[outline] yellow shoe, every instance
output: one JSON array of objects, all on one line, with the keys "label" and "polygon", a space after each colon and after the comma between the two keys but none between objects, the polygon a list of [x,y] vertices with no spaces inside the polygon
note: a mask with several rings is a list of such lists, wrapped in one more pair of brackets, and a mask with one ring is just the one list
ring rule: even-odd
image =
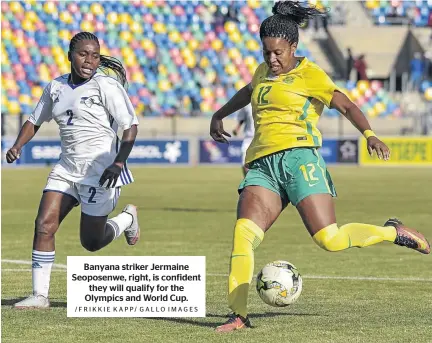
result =
[{"label": "yellow shoe", "polygon": [[422,234],[413,229],[408,228],[404,226],[402,222],[395,218],[393,219],[389,219],[383,226],[394,226],[396,229],[397,235],[394,243],[398,245],[407,247],[418,251],[424,254],[429,254],[431,250],[429,242],[426,239]]},{"label": "yellow shoe", "polygon": [[227,322],[222,325],[218,326],[216,329],[217,332],[230,332],[236,330],[250,328],[251,326],[250,322],[247,316],[246,318],[245,318],[239,315],[233,314],[232,315],[228,320]]}]

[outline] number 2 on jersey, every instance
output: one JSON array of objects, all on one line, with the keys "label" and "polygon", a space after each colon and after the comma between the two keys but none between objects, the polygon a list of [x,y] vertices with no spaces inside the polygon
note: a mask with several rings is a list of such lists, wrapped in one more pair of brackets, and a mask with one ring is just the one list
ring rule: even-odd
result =
[{"label": "number 2 on jersey", "polygon": [[266,95],[268,94],[272,87],[273,86],[264,86],[260,88],[258,96],[258,104],[268,104],[268,100],[266,99]]},{"label": "number 2 on jersey", "polygon": [[66,113],[69,117],[69,118],[66,124],[69,125],[75,125],[72,123],[73,115],[74,115],[72,111],[73,110],[67,110]]},{"label": "number 2 on jersey", "polygon": [[92,199],[95,197],[96,193],[96,188],[94,187],[90,187],[89,189],[89,193],[91,193],[91,195],[90,195],[88,203],[96,203],[96,201]]}]

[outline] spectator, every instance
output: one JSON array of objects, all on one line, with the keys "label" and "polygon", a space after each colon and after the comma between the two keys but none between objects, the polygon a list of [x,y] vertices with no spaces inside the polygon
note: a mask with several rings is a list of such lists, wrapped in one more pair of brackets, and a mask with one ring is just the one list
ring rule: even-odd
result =
[{"label": "spectator", "polygon": [[346,80],[349,81],[350,79],[351,72],[353,68],[354,63],[354,59],[352,55],[351,49],[349,47],[347,50],[346,67]]},{"label": "spectator", "polygon": [[356,69],[357,73],[357,81],[362,80],[368,80],[367,73],[366,74],[367,65],[365,61],[365,55],[363,54],[358,57],[358,58],[354,63],[354,68]]},{"label": "spectator", "polygon": [[420,52],[415,52],[414,57],[411,61],[410,66],[410,80],[409,89],[410,91],[417,90],[421,87],[420,86],[423,76],[423,74],[425,70],[425,64],[423,60],[422,61],[422,56]]}]

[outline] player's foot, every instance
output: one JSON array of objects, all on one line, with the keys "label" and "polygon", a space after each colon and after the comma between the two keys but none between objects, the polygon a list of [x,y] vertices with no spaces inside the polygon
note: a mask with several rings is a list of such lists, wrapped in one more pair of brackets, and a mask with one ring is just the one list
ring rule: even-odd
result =
[{"label": "player's foot", "polygon": [[402,222],[395,218],[393,219],[389,219],[383,226],[395,226],[397,235],[394,243],[398,245],[407,247],[418,251],[424,254],[429,254],[431,250],[429,242],[426,239],[422,234],[413,229],[408,228],[404,226]]},{"label": "player's foot", "polygon": [[138,222],[137,209],[137,207],[131,204],[128,204],[123,210],[122,212],[129,213],[132,217],[132,222],[131,224],[124,232],[126,240],[129,245],[135,245],[139,239],[140,237],[140,230]]},{"label": "player's foot", "polygon": [[235,330],[242,329],[250,328],[251,324],[247,316],[246,318],[245,318],[239,315],[233,314],[232,314],[228,321],[222,325],[218,326],[216,329],[217,332],[230,332]]},{"label": "player's foot", "polygon": [[38,309],[49,308],[50,304],[49,299],[44,296],[40,295],[32,295],[27,298],[19,302],[15,303],[13,307],[17,309]]}]

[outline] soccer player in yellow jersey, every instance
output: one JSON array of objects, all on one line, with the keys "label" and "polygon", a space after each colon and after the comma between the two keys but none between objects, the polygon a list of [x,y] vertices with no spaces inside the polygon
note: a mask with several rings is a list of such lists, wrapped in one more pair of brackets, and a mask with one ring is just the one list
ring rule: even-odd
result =
[{"label": "soccer player in yellow jersey", "polygon": [[249,171],[239,187],[238,217],[235,226],[229,278],[228,302],[233,314],[226,323],[218,327],[217,331],[226,332],[251,326],[247,314],[247,301],[249,286],[253,276],[254,262],[253,252],[262,241],[266,232],[289,203],[296,207],[307,229],[315,242],[326,251],[339,251],[353,247],[364,247],[387,241],[416,250],[425,254],[430,254],[430,245],[421,233],[406,227],[396,219],[390,219],[382,226],[358,223],[353,223],[337,226],[333,198],[336,194],[324,161],[317,150],[321,145],[322,137],[316,126],[324,106],[338,109],[367,139],[367,145],[370,153],[376,152],[379,158],[386,160],[391,156],[388,147],[376,137],[363,113],[343,94],[322,69],[307,59],[294,56],[298,41],[298,25],[308,18],[321,13],[314,8],[302,7],[298,2],[286,1],[276,3],[273,8],[273,15],[263,21],[260,30],[265,62],[258,67],[251,83],[240,90],[219,110],[212,117],[210,131],[212,138],[219,142],[228,142],[224,136],[231,137],[223,128],[222,119],[251,102],[254,116],[255,134],[246,156]]}]

